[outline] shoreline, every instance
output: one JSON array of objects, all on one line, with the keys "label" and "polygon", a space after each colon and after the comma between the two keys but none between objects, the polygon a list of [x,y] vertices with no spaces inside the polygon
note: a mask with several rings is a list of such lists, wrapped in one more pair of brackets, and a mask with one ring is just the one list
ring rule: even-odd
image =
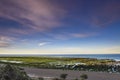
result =
[{"label": "shoreline", "polygon": [[107,59],[111,60],[120,61],[120,57],[119,59],[120,55],[120,53],[116,54],[67,54],[61,55],[63,54],[59,55],[61,54],[0,54],[0,57],[14,57],[12,58],[17,57],[42,57],[55,58],[84,58],[97,59]]}]

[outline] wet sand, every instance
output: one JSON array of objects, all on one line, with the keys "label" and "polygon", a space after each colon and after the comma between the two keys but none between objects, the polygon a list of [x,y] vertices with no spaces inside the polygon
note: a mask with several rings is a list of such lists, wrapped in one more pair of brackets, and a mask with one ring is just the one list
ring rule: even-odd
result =
[{"label": "wet sand", "polygon": [[63,70],[49,69],[43,69],[29,68],[25,68],[25,70],[27,73],[28,74],[31,76],[42,77],[58,77],[59,79],[60,74],[64,74],[62,73],[68,74],[67,79],[67,80],[71,80],[76,78],[80,78],[80,75],[84,73],[88,75],[88,80],[120,80],[120,74],[116,73],[112,73],[102,72],[94,72],[80,71],[67,70]]}]

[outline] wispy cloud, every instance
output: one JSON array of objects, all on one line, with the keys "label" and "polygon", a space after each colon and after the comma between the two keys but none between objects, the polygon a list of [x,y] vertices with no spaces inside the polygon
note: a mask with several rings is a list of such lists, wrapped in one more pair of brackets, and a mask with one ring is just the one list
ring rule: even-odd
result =
[{"label": "wispy cloud", "polygon": [[5,42],[1,42],[0,40],[0,48],[4,48],[12,46],[9,44],[11,43]]},{"label": "wispy cloud", "polygon": [[3,47],[7,48],[5,47],[10,47],[12,42],[14,39],[15,38],[3,36],[0,36],[0,48],[5,48]]},{"label": "wispy cloud", "polygon": [[44,46],[50,43],[51,42],[41,42],[37,45],[41,47],[42,46]]},{"label": "wispy cloud", "polygon": [[95,36],[99,34],[97,33],[90,32],[88,33],[65,33],[51,34],[47,34],[50,36],[55,39],[64,40],[66,40],[74,38],[85,38]]},{"label": "wispy cloud", "polygon": [[7,36],[0,35],[0,41],[7,42],[11,42],[15,40],[16,40],[16,38]]},{"label": "wispy cloud", "polygon": [[24,25],[20,27],[24,27],[25,30],[19,29],[9,29],[9,31],[17,33],[24,34],[37,31],[44,31],[54,28],[59,27],[57,26],[61,25],[60,20],[62,16],[64,16],[65,11],[57,6],[56,6],[52,4],[51,4],[49,0],[21,0],[23,1],[19,0],[1,0],[0,5],[0,17],[1,17],[12,20],[18,22],[18,23]]},{"label": "wispy cloud", "polygon": [[98,34],[96,33],[74,33],[69,35],[72,37],[79,38],[84,38],[94,36]]}]

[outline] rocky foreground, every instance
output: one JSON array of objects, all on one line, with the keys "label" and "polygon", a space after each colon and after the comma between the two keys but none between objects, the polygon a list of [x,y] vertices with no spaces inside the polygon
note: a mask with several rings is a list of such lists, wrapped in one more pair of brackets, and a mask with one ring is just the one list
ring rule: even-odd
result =
[{"label": "rocky foreground", "polygon": [[[16,67],[8,64],[6,65],[2,65],[0,68],[0,80],[120,80],[120,74],[118,73],[112,73],[100,72],[96,72],[80,71],[66,70],[50,69],[45,69],[29,68],[25,67],[25,68]],[[82,79],[81,74],[83,77]],[[83,73],[84,75],[82,75]]]},{"label": "rocky foreground", "polygon": [[28,76],[27,75],[23,70],[20,70],[20,68],[14,66],[7,64],[9,65],[4,65],[0,67],[0,80],[33,80]]}]

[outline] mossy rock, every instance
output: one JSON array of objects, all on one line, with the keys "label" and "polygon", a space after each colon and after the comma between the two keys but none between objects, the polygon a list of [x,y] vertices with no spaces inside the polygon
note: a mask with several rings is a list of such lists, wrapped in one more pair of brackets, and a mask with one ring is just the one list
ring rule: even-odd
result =
[{"label": "mossy rock", "polygon": [[0,80],[30,80],[32,79],[28,76],[27,76],[26,72],[25,72],[22,70],[21,70],[18,68],[9,64],[6,65],[2,67],[1,66],[0,75]]}]

